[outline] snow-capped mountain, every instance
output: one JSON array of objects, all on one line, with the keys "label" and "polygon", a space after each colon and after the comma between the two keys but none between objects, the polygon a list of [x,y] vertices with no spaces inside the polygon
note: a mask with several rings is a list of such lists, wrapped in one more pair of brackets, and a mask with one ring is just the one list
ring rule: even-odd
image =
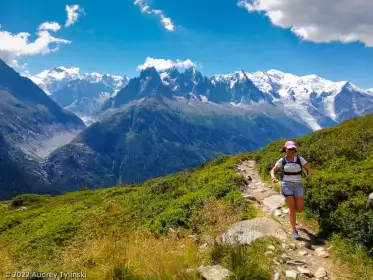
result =
[{"label": "snow-capped mountain", "polygon": [[104,103],[106,99],[117,94],[117,92],[127,84],[128,80],[127,76],[116,76],[108,74],[101,74],[96,72],[90,73],[85,73],[81,74],[79,68],[76,67],[68,68],[62,66],[43,71],[33,76],[29,76],[29,78],[48,94],[61,106],[73,112],[84,120],[90,120],[93,113]]},{"label": "snow-capped mountain", "polygon": [[[361,89],[346,81],[335,82],[314,75],[298,76],[276,70],[271,70],[264,72],[247,73],[243,70],[225,75],[216,75],[210,78],[204,76],[193,67],[180,73],[176,68],[172,68],[158,73],[155,69],[145,69],[138,78],[133,79],[129,82],[130,86],[121,90],[111,103],[114,107],[118,107],[133,100],[145,97],[156,92],[161,95],[169,96],[171,91],[173,97],[180,97],[188,99],[196,99],[204,102],[223,103],[229,103],[235,106],[248,108],[254,103],[266,103],[282,109],[285,114],[315,130],[334,125],[350,118],[373,113],[373,91]],[[141,92],[136,92],[136,88],[141,88]],[[150,78],[151,83],[147,82]]]}]

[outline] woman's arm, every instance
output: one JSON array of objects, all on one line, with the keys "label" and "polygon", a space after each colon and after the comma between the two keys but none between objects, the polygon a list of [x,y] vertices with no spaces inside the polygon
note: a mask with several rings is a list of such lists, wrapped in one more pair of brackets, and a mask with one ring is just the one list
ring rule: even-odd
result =
[{"label": "woman's arm", "polygon": [[306,164],[303,166],[307,173],[307,177],[306,178],[308,181],[311,180],[312,174],[312,172],[308,165],[309,164]]},{"label": "woman's arm", "polygon": [[275,173],[281,168],[277,166],[275,166],[271,169],[270,173],[272,181],[272,183],[278,183],[278,181],[275,177]]}]

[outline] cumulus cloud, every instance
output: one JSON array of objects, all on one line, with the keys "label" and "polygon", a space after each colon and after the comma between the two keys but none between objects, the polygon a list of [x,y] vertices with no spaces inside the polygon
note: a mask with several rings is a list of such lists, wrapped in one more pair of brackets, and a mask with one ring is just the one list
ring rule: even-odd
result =
[{"label": "cumulus cloud", "polygon": [[39,31],[43,31],[50,30],[54,32],[59,31],[61,27],[59,23],[55,22],[45,22],[41,24],[38,29]]},{"label": "cumulus cloud", "polygon": [[70,41],[52,36],[47,29],[51,30],[56,29],[56,25],[52,26],[44,23],[39,26],[39,30],[36,32],[37,38],[33,41],[29,41],[30,33],[25,32],[21,32],[17,34],[13,34],[7,31],[0,30],[0,59],[2,59],[7,63],[13,66],[18,66],[18,59],[23,56],[30,56],[40,54],[45,54],[57,51],[61,44],[67,44],[71,43]]},{"label": "cumulus cloud", "polygon": [[171,18],[166,17],[164,12],[161,10],[152,9],[150,5],[148,4],[147,0],[135,0],[134,5],[136,5],[140,7],[141,12],[147,14],[152,15],[156,15],[159,17],[162,24],[166,30],[170,31],[174,31],[175,29],[175,27],[173,23]]},{"label": "cumulus cloud", "polygon": [[328,43],[334,41],[339,41],[344,43],[361,42],[369,47],[373,47],[373,2],[364,0],[298,0],[240,0],[237,5],[244,8],[250,12],[257,12],[264,13],[271,21],[275,25],[284,28],[290,28],[291,31],[303,40],[319,43]]},{"label": "cumulus cloud", "polygon": [[183,61],[178,59],[179,60],[174,61],[170,59],[157,59],[149,57],[147,57],[145,61],[142,65],[137,66],[137,70],[143,70],[147,68],[152,67],[156,68],[156,70],[161,71],[169,69],[174,67],[183,69],[187,69],[193,67],[197,67],[197,63],[194,62],[189,59],[187,59]]},{"label": "cumulus cloud", "polygon": [[84,14],[84,10],[77,5],[67,5],[66,4],[65,9],[67,13],[67,19],[65,25],[65,27],[68,27],[72,25],[77,21],[81,14]]}]

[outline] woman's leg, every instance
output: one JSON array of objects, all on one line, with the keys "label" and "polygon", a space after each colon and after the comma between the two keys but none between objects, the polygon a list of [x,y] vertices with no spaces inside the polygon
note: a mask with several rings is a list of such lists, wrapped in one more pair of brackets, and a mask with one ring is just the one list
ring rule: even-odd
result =
[{"label": "woman's leg", "polygon": [[304,209],[304,197],[302,196],[297,196],[293,197],[295,198],[295,208],[298,213],[302,213]]},{"label": "woman's leg", "polygon": [[295,231],[296,229],[296,210],[297,212],[295,198],[294,196],[286,196],[286,200],[289,210],[290,224],[291,222],[292,230]]}]

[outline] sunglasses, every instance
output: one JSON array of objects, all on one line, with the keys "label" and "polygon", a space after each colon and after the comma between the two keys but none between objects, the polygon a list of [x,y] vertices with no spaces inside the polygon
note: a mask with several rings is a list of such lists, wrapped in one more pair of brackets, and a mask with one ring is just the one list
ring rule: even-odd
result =
[{"label": "sunglasses", "polygon": [[294,148],[290,148],[292,149],[288,149],[288,151],[296,151],[296,149]]}]

